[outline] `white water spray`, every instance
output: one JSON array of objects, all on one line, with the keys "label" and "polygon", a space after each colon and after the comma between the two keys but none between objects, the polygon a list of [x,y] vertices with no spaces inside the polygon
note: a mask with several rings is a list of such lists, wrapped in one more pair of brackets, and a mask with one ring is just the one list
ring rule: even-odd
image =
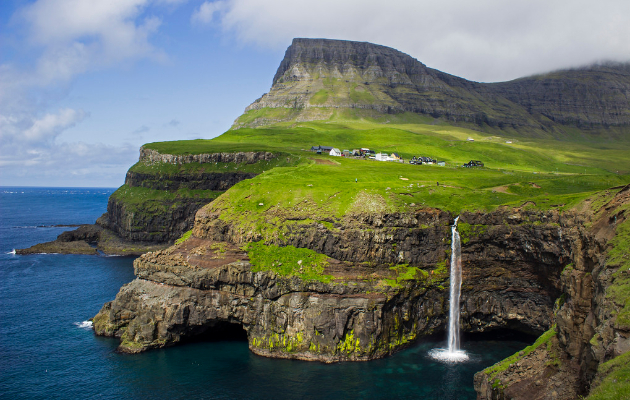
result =
[{"label": "white water spray", "polygon": [[460,345],[460,311],[459,307],[460,299],[462,278],[461,257],[461,245],[460,236],[457,230],[458,216],[455,220],[452,229],[451,259],[450,276],[449,320],[448,341],[448,349],[434,349],[429,353],[432,357],[442,361],[453,362],[458,362],[467,360],[468,356],[465,352],[459,349]]}]

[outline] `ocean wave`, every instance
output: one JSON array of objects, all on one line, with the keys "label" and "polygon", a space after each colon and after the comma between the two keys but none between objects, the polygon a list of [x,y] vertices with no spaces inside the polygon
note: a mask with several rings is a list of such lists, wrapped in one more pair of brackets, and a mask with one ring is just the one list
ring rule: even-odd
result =
[{"label": "ocean wave", "polygon": [[93,325],[91,321],[85,320],[87,321],[78,322],[76,322],[73,324],[79,328],[87,330],[91,330]]},{"label": "ocean wave", "polygon": [[12,251],[5,253],[7,254],[16,255],[16,249],[13,249]]}]

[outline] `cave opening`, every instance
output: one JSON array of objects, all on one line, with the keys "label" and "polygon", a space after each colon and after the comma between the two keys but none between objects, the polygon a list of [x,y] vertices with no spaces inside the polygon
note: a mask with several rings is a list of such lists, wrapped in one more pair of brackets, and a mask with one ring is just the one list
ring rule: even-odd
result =
[{"label": "cave opening", "polygon": [[223,341],[238,342],[247,342],[248,338],[247,333],[242,324],[226,321],[211,321],[211,322],[195,330],[187,337],[186,342],[188,343],[205,342],[219,342]]},{"label": "cave opening", "polygon": [[461,332],[462,341],[518,341],[533,344],[539,336],[539,335],[531,333],[527,333],[520,330],[505,328],[499,328],[481,332]]}]

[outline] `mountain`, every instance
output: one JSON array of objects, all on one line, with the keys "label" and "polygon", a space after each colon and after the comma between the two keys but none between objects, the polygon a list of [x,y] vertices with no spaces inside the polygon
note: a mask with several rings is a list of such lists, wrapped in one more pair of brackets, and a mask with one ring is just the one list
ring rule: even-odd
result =
[{"label": "mountain", "polygon": [[262,126],[287,121],[301,121],[320,120],[343,116],[394,119],[409,118],[408,113],[452,124],[490,132],[497,130],[528,136],[549,136],[562,137],[575,128],[591,133],[608,132],[613,135],[627,137],[630,130],[630,64],[608,64],[551,73],[499,83],[480,83],[471,81],[430,68],[408,55],[391,48],[370,43],[337,40],[296,38],[288,49],[274,77],[271,90],[246,108],[245,113],[235,121],[233,128]]}]

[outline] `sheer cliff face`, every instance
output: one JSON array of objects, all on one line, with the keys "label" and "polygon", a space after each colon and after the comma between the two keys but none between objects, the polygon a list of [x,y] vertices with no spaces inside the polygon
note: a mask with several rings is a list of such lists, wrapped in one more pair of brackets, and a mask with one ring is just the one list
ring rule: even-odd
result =
[{"label": "sheer cliff face", "polygon": [[513,81],[486,85],[490,91],[522,106],[533,115],[539,114],[559,124],[570,124],[583,128],[591,128],[599,126],[628,126],[630,122],[630,64],[607,64],[588,68],[563,71],[525,78],[518,79]]},{"label": "sheer cliff face", "polygon": [[[562,133],[562,127],[567,124],[583,128],[630,127],[630,65],[623,64],[560,72],[496,84],[476,83],[429,68],[415,59],[394,49],[369,43],[322,39],[294,39],[276,73],[271,90],[246,108],[246,114],[235,122],[234,127],[265,125],[286,120],[302,121],[328,119],[339,109],[363,109],[379,114],[410,112],[466,125],[511,130],[532,134],[544,132]],[[247,118],[247,113],[262,109],[276,109],[275,113],[262,114]]]}]

